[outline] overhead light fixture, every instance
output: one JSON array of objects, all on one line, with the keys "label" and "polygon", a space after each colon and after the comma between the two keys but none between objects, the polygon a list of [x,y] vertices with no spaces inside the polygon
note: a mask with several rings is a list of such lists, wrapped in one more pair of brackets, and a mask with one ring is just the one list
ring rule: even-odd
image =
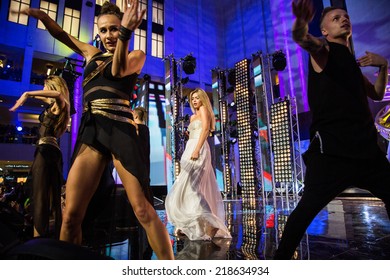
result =
[{"label": "overhead light fixture", "polygon": [[236,110],[237,108],[237,107],[234,101],[233,101],[229,104],[229,108],[233,110]]},{"label": "overhead light fixture", "polygon": [[147,74],[144,74],[143,77],[144,81],[150,81],[151,80],[151,76]]},{"label": "overhead light fixture", "polygon": [[181,79],[181,84],[184,85],[188,83],[189,81],[189,77],[186,77]]},{"label": "overhead light fixture", "polygon": [[284,53],[280,50],[272,54],[272,65],[274,70],[278,71],[282,71],[285,69],[286,65],[286,58]]},{"label": "overhead light fixture", "polygon": [[183,58],[182,67],[184,72],[188,75],[193,74],[195,73],[196,65],[196,58],[191,55],[193,54],[190,54]]}]

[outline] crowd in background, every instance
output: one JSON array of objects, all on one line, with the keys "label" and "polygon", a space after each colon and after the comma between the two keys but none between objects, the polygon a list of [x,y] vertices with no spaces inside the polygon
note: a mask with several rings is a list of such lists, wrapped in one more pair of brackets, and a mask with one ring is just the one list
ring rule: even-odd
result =
[{"label": "crowd in background", "polygon": [[20,132],[16,125],[12,125],[8,124],[8,125],[1,124],[0,127],[0,143],[7,143],[28,144],[35,144],[38,138],[38,127],[36,126],[30,127],[24,126],[19,128],[20,129],[21,128]]}]

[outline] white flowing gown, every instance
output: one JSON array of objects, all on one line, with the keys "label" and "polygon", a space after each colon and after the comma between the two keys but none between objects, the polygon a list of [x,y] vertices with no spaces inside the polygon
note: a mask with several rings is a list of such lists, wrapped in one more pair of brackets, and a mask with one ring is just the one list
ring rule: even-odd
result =
[{"label": "white flowing gown", "polygon": [[202,129],[202,124],[200,119],[191,122],[188,128],[189,132],[189,139],[187,143],[180,162],[181,166],[181,170],[166,198],[165,204],[168,220],[174,225],[176,229],[180,229],[190,240],[211,240],[208,234],[210,227],[219,229],[214,237],[232,238],[224,222],[225,218],[224,203],[223,205],[222,197],[217,185],[216,179],[211,162],[211,157],[210,148],[206,140],[201,149],[197,160],[190,160],[191,156],[198,142]]}]

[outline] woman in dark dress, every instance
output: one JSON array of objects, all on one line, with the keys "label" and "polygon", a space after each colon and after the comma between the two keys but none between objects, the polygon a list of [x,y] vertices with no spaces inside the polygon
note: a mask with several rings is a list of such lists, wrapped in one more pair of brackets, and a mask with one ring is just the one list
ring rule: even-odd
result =
[{"label": "woman in dark dress", "polygon": [[103,54],[100,49],[78,40],[66,32],[42,10],[30,8],[24,9],[21,13],[37,18],[43,23],[51,35],[85,58],[87,63],[84,73],[83,88],[84,109],[75,150],[75,158],[69,173],[66,185],[66,204],[63,215],[60,239],[66,241],[78,244],[82,243],[82,233],[81,226],[89,203],[98,186],[102,174],[108,162],[112,160],[122,182],[137,218],[146,231],[150,244],[159,259],[173,259],[173,252],[168,233],[153,207],[147,199],[145,193],[149,181],[147,167],[141,153],[142,149],[138,147],[137,125],[134,121],[130,107],[130,94],[145,62],[145,54],[141,51],[128,51],[129,43],[132,33],[140,24],[146,10],[138,12],[138,0],[127,0],[123,15],[117,6],[108,2],[104,2],[97,20],[100,39],[107,52]]},{"label": "woman in dark dress", "polygon": [[23,105],[28,98],[37,98],[50,105],[39,116],[40,125],[39,132],[39,140],[38,140],[31,172],[32,181],[34,237],[50,237],[51,233],[49,227],[50,214],[54,214],[55,220],[54,237],[59,238],[61,223],[61,188],[63,184],[63,167],[62,154],[57,139],[61,137],[66,130],[69,123],[70,114],[69,93],[67,85],[63,78],[56,76],[50,76],[44,81],[44,90],[25,92],[17,101],[10,111],[14,111],[19,107]]}]

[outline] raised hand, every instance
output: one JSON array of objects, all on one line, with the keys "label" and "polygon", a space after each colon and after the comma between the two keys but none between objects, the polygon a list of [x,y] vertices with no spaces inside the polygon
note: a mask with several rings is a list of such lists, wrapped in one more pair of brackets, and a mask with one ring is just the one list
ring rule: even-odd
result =
[{"label": "raised hand", "polygon": [[378,66],[376,67],[386,66],[387,68],[388,63],[386,59],[383,57],[377,54],[371,52],[365,51],[366,54],[361,57],[358,58],[357,61],[359,65],[359,66],[363,67],[370,66]]},{"label": "raised hand", "polygon": [[146,10],[138,11],[138,0],[127,0],[127,4],[125,7],[124,14],[121,23],[121,25],[125,27],[130,30],[134,31],[141,23]]},{"label": "raised hand", "polygon": [[14,111],[25,103],[28,97],[26,92],[24,93],[23,93],[21,97],[18,99],[13,107],[8,110],[10,111]]},{"label": "raised hand", "polygon": [[35,8],[26,8],[19,11],[20,10],[11,10],[11,14],[23,14],[29,16],[31,16],[35,18],[39,18],[44,12],[39,9]]},{"label": "raised hand", "polygon": [[311,22],[315,14],[312,2],[312,0],[294,0],[292,3],[292,9],[294,16],[295,14],[296,19],[302,22],[307,23]]}]

